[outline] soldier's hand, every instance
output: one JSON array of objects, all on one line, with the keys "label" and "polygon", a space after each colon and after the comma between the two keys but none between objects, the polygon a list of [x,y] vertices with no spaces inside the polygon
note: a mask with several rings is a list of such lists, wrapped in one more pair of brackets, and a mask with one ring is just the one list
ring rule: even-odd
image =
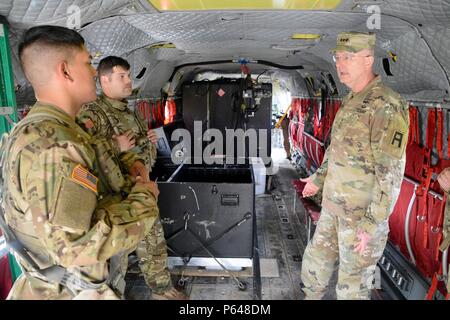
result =
[{"label": "soldier's hand", "polygon": [[447,167],[440,173],[437,179],[439,183],[442,190],[447,193],[450,191],[450,167]]},{"label": "soldier's hand", "polygon": [[149,188],[151,192],[155,197],[157,200],[160,192],[157,183],[153,181],[145,181],[145,182],[140,178],[142,177],[137,177],[136,180],[136,184],[143,184]]},{"label": "soldier's hand", "polygon": [[113,139],[115,139],[121,153],[129,150],[135,147],[135,139],[132,131],[130,130],[121,135],[117,136],[118,135],[112,135]]},{"label": "soldier's hand", "polygon": [[307,177],[309,178],[300,179],[302,182],[306,182],[306,184],[303,190],[302,195],[304,197],[309,197],[313,196],[319,191],[319,187],[314,184],[311,180],[311,177]]},{"label": "soldier's hand", "polygon": [[357,237],[359,241],[354,250],[356,252],[360,254],[361,255],[363,255],[365,250],[366,250],[367,246],[368,243],[371,238],[371,236],[367,233],[363,231],[359,230],[357,233]]},{"label": "soldier's hand", "polygon": [[138,180],[138,176],[142,182],[148,182],[149,180],[149,171],[141,161],[135,161],[131,167],[129,169],[129,173],[136,183]]},{"label": "soldier's hand", "polygon": [[158,137],[155,131],[151,129],[149,129],[147,133],[147,136],[151,143],[153,144],[157,144],[158,140]]}]

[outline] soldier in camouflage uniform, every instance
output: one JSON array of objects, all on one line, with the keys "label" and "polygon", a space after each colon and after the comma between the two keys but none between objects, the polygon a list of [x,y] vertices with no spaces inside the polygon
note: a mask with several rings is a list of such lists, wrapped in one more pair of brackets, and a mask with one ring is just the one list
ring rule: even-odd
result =
[{"label": "soldier in camouflage uniform", "polygon": [[[95,71],[90,64],[91,57],[85,47],[83,38],[73,30],[54,26],[39,26],[27,30],[19,47],[19,55],[25,75],[32,85],[38,101],[24,120],[17,124],[10,136],[3,161],[2,176],[4,180],[3,201],[6,222],[29,253],[30,258],[15,252],[16,257],[24,272],[16,281],[8,297],[10,299],[118,299],[122,293],[115,291],[118,278],[112,278],[114,270],[111,261],[123,254],[132,251],[150,230],[158,215],[157,202],[157,186],[150,182],[138,182],[132,186],[128,197],[123,201],[120,196],[99,197],[105,182],[97,179],[95,154],[89,142],[90,138],[75,122],[75,116],[83,104],[95,100]],[[49,277],[43,276],[45,268],[62,271],[60,279],[47,273]]]},{"label": "soldier in camouflage uniform", "polygon": [[375,34],[346,32],[339,34],[334,52],[338,76],[343,83],[351,89],[351,93],[343,99],[342,106],[337,114],[332,128],[331,141],[322,164],[315,174],[304,180],[307,184],[303,193],[304,197],[314,195],[319,189],[323,189],[322,212],[313,239],[308,245],[304,253],[301,273],[306,299],[321,299],[326,291],[328,283],[338,263],[339,267],[338,281],[336,291],[338,299],[369,299],[373,276],[377,262],[384,250],[389,229],[388,218],[398,197],[405,166],[405,148],[407,141],[409,122],[409,115],[406,103],[397,93],[381,83],[380,77],[373,74],[372,69],[374,58]]},{"label": "soldier in camouflage uniform", "polygon": [[[98,142],[94,147],[98,157],[107,161],[110,156],[120,158],[123,176],[128,173],[130,166],[142,164],[146,167],[143,174],[147,178],[156,158],[155,136],[152,130],[147,130],[147,126],[139,114],[130,110],[125,99],[131,94],[130,66],[127,61],[119,57],[110,56],[101,60],[97,69],[103,92],[96,102],[83,107],[77,118],[78,123],[91,135],[94,141],[100,142],[105,141],[112,141],[111,156],[110,151],[101,147],[106,145]],[[170,275],[167,266],[167,248],[161,223],[158,217],[151,231],[141,243],[136,251],[140,261],[140,266],[148,285],[152,290],[152,299],[185,299],[185,296],[173,288]],[[127,190],[126,185],[117,187],[123,190]]]},{"label": "soldier in camouflage uniform", "polygon": [[[440,249],[442,252],[449,249],[450,243],[450,195],[449,197],[450,191],[450,167],[446,167],[438,176],[438,181],[442,190],[446,193],[446,201],[444,217],[443,228],[443,239],[440,246]],[[446,281],[447,281],[447,297],[450,297],[450,273],[448,273]]]}]

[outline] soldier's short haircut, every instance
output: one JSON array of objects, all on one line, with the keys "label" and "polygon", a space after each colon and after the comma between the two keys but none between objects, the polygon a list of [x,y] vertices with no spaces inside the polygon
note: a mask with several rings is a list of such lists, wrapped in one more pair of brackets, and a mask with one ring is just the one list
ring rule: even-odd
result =
[{"label": "soldier's short haircut", "polygon": [[104,58],[100,61],[98,65],[97,70],[98,77],[112,73],[114,67],[119,66],[126,70],[130,70],[130,64],[124,59],[120,57],[114,56],[109,56]]},{"label": "soldier's short haircut", "polygon": [[26,77],[33,87],[48,84],[50,79],[54,64],[64,60],[69,61],[73,59],[77,53],[82,51],[84,47],[84,39],[80,34],[73,30],[64,27],[44,25],[30,28],[24,34],[19,44],[19,56],[22,67]]},{"label": "soldier's short haircut", "polygon": [[39,46],[44,48],[61,50],[68,49],[81,49],[85,42],[82,36],[76,31],[63,27],[57,26],[44,25],[33,27],[27,30],[23,36],[19,45],[19,56],[23,66],[24,60],[22,62],[24,50],[31,46]]}]

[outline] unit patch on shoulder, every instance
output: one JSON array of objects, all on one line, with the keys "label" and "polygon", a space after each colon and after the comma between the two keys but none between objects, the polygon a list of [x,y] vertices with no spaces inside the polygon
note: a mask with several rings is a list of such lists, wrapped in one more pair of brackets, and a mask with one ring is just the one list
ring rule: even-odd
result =
[{"label": "unit patch on shoulder", "polygon": [[393,134],[391,142],[391,145],[396,148],[401,149],[401,148],[403,144],[402,141],[403,143],[404,134],[398,131],[395,131]]},{"label": "unit patch on shoulder", "polygon": [[407,140],[408,137],[406,133],[401,131],[397,129],[391,128],[393,129],[389,130],[382,142],[382,147],[383,151],[392,156],[397,158],[401,158],[404,152]]},{"label": "unit patch on shoulder", "polygon": [[97,193],[97,186],[98,178],[83,167],[79,164],[73,169],[71,176],[72,179],[79,184]]}]

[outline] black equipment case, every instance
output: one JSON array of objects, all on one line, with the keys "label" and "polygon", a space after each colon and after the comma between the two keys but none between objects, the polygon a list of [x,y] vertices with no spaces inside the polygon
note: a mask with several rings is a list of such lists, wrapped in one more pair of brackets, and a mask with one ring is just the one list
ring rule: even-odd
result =
[{"label": "black equipment case", "polygon": [[253,239],[254,205],[254,181],[251,165],[194,165],[182,164],[178,166],[171,166],[167,165],[155,167],[154,174],[158,175],[158,185],[160,192],[158,204],[168,246],[169,255],[180,257],[187,261],[195,257],[245,258],[252,259],[254,243]]}]

